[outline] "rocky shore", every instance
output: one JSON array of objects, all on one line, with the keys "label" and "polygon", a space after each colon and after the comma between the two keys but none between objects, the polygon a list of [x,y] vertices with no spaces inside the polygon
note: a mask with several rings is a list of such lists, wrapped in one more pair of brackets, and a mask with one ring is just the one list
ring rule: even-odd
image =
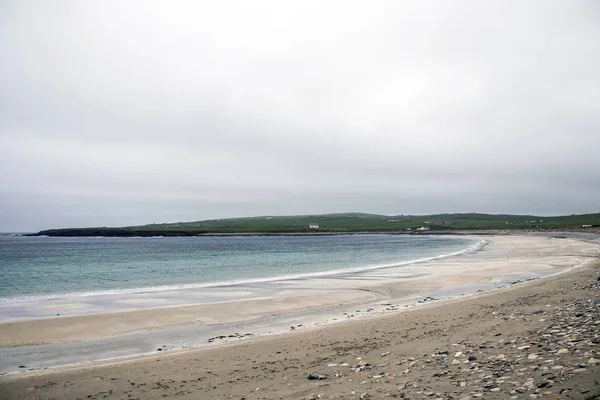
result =
[{"label": "rocky shore", "polygon": [[[350,395],[357,395],[360,399],[386,397],[408,399],[430,398],[440,400],[482,398],[486,399],[557,398],[600,398],[600,276],[586,284],[573,283],[573,290],[580,292],[582,298],[558,305],[536,303],[528,305],[524,298],[522,303],[525,307],[499,311],[489,311],[493,318],[501,321],[493,335],[482,340],[461,340],[448,346],[443,346],[429,354],[392,354],[388,351],[367,360],[358,357],[355,363],[327,364],[331,374],[319,376],[323,379],[346,379],[349,383],[358,379],[360,387],[350,391]],[[529,330],[517,329],[535,319],[543,324],[540,328]],[[311,394],[307,399],[329,398],[321,394]],[[514,324],[504,335],[501,325]]]}]

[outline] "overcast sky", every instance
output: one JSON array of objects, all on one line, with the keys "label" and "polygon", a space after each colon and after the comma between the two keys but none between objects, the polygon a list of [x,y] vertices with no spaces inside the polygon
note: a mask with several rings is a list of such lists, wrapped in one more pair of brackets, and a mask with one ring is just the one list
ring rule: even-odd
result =
[{"label": "overcast sky", "polygon": [[202,1],[2,1],[0,8],[0,231],[32,231],[57,227],[112,226],[244,216],[358,211],[389,214],[422,214],[452,212],[521,213],[543,215],[600,212],[600,1],[585,1]]}]

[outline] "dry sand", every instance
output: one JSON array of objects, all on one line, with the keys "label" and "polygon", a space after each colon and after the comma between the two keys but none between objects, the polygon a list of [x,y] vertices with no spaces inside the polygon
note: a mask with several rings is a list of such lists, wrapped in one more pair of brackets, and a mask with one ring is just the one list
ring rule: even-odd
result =
[{"label": "dry sand", "polygon": [[[419,268],[436,268],[437,272],[426,279],[416,277],[410,282],[433,288],[481,282],[494,277],[521,273],[526,270],[552,270],[570,263],[582,266],[569,272],[476,295],[330,325],[295,330],[293,334],[262,336],[196,350],[177,351],[115,362],[21,373],[0,377],[0,398],[62,399],[111,398],[149,399],[171,397],[191,399],[369,398],[425,398],[458,399],[480,397],[487,399],[526,398],[579,398],[599,390],[600,368],[597,364],[600,341],[600,288],[597,278],[600,272],[600,264],[585,261],[597,256],[597,245],[568,240],[524,237],[496,237],[492,245],[473,256],[451,258],[423,264]],[[402,284],[386,282],[390,269],[372,272],[360,285],[396,298],[409,290]],[[307,380],[309,373],[327,374],[327,380]],[[16,331],[5,337],[3,341],[15,341]],[[289,282],[289,291],[301,283]],[[336,284],[339,291],[345,285],[346,280]],[[325,286],[332,284],[325,280],[318,283]]]}]

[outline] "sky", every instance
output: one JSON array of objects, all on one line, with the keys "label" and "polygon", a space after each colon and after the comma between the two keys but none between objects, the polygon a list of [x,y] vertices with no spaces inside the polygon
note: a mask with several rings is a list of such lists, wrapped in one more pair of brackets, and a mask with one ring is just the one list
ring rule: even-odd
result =
[{"label": "sky", "polygon": [[0,1],[0,231],[24,232],[52,228],[131,225],[246,216],[312,214],[356,211],[391,215],[472,212],[553,215],[600,212],[600,5],[599,1],[459,1],[125,1]]}]

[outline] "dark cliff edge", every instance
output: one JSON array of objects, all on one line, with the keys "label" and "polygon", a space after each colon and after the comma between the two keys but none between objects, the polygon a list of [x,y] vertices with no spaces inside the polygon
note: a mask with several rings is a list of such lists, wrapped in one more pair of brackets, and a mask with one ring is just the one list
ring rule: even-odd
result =
[{"label": "dark cliff edge", "polygon": [[183,231],[143,230],[111,228],[95,228],[75,229],[58,229],[44,230],[34,234],[29,234],[26,236],[39,236],[62,237],[145,237],[168,236],[199,236],[204,234],[207,232],[197,231]]},{"label": "dark cliff edge", "polygon": [[327,232],[296,232],[284,231],[262,232],[222,232],[200,231],[166,231],[156,230],[152,231],[144,230],[133,230],[122,228],[73,228],[71,229],[54,229],[41,231],[37,233],[26,234],[22,236],[73,237],[183,237],[206,236],[326,236],[341,235],[364,234],[377,234],[381,233],[394,234],[427,234],[420,232],[359,231],[347,232],[337,232],[333,231]]},{"label": "dark cliff edge", "polygon": [[[579,229],[575,228],[541,229],[467,229],[451,231],[446,230],[414,231],[410,232],[404,231],[380,231],[374,230],[352,231],[291,232],[287,231],[265,232],[221,232],[199,231],[182,231],[140,230],[120,228],[101,228],[95,229],[91,228],[55,229],[41,231],[37,233],[25,234],[21,236],[71,237],[186,237],[209,236],[323,236],[369,234],[407,235],[414,236],[445,235],[451,236],[472,235],[486,236],[520,234],[583,234],[596,235],[600,234],[600,226],[595,229]],[[567,236],[555,236],[562,239]]]}]

